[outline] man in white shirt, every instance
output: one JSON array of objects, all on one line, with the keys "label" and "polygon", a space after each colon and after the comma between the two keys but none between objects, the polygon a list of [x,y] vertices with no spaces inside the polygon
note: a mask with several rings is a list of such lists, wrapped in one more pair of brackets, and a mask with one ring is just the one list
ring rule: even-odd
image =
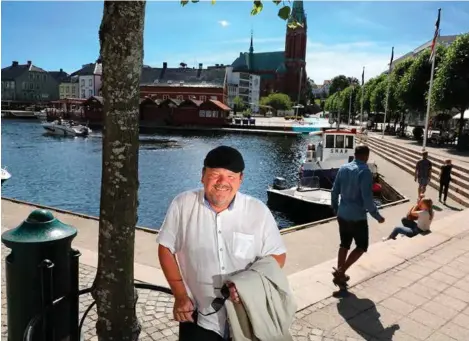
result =
[{"label": "man in white shirt", "polygon": [[[241,154],[236,149],[226,146],[220,146],[210,151],[205,158],[201,181],[203,185],[203,189],[184,192],[176,197],[171,203],[157,239],[159,245],[158,254],[162,269],[175,297],[174,318],[180,322],[179,341],[216,341],[229,339],[229,332],[223,300],[227,293],[221,290],[228,276],[235,272],[243,270],[258,258],[272,256],[282,268],[286,258],[286,250],[277,225],[269,209],[260,201],[238,191],[243,179],[244,161]],[[235,302],[240,303],[235,286],[229,283],[229,298]]]}]

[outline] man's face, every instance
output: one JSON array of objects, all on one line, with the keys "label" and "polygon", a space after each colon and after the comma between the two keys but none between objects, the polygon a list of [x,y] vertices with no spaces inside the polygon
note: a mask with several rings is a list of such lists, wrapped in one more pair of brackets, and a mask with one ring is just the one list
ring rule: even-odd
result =
[{"label": "man's face", "polygon": [[422,155],[423,159],[427,159],[428,155],[427,153],[423,153]]},{"label": "man's face", "polygon": [[205,194],[209,202],[216,207],[225,208],[230,204],[237,192],[242,182],[243,174],[241,173],[235,173],[222,168],[209,168],[207,167],[203,170],[201,182],[203,182]]}]

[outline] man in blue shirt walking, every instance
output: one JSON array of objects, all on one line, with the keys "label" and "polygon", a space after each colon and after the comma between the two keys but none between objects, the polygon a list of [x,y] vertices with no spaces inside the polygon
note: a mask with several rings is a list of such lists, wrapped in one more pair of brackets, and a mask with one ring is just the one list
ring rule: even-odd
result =
[{"label": "man in blue shirt walking", "polygon": [[[373,200],[372,185],[372,174],[367,164],[370,151],[368,147],[364,145],[360,145],[355,148],[355,159],[351,162],[342,166],[338,172],[333,187],[331,200],[334,211],[337,215],[341,243],[338,254],[338,265],[333,274],[334,278],[333,282],[341,288],[346,287],[349,277],[346,272],[367,250],[369,242],[367,216],[367,212],[380,223],[386,221],[379,213],[377,208]],[[356,248],[348,255],[353,240],[355,240]]]}]

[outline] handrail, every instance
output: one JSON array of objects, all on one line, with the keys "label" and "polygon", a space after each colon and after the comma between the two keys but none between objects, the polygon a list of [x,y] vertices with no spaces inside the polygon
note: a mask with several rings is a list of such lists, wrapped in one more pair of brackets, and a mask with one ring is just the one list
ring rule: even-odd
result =
[{"label": "handrail", "polygon": [[[33,333],[38,322],[41,321],[45,314],[46,314],[56,306],[61,303],[72,298],[74,295],[68,294],[70,295],[63,296],[55,300],[51,304],[46,307],[39,313],[30,320],[24,332],[23,337],[23,341],[32,341]],[[171,289],[162,286],[145,283],[134,283],[135,288],[140,289],[146,289],[150,290],[159,291],[171,295],[173,294]],[[89,312],[97,302],[94,299],[93,301],[84,313],[80,321],[78,333],[79,336],[86,317]],[[78,293],[78,296],[85,294],[91,293],[92,289],[91,287],[80,290]]]}]

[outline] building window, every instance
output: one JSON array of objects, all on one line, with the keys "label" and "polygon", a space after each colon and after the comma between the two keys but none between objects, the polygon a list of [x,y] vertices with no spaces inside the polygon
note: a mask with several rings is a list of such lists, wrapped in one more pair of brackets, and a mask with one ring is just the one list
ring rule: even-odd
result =
[{"label": "building window", "polygon": [[74,95],[76,90],[75,86],[72,86],[72,92]]},{"label": "building window", "polygon": [[39,90],[40,88],[40,86],[37,82],[36,84],[36,89]]},{"label": "building window", "polygon": [[183,100],[183,96],[182,95],[178,95],[177,98],[179,100]]},{"label": "building window", "polygon": [[83,78],[81,81],[81,86],[84,87],[85,85],[85,81]]},{"label": "building window", "polygon": [[32,83],[29,84],[29,89],[32,90],[34,89],[34,84]]},{"label": "building window", "polygon": [[64,88],[62,87],[60,87],[60,93],[63,93],[64,92]]},{"label": "building window", "polygon": [[70,91],[70,90],[69,86],[66,86],[66,93],[69,93]]},{"label": "building window", "polygon": [[218,99],[217,96],[211,96],[211,100],[217,100]]},{"label": "building window", "polygon": [[199,110],[199,116],[201,117],[205,117],[206,115],[205,111],[201,110],[200,112]]},{"label": "building window", "polygon": [[205,112],[206,116],[207,117],[212,117],[212,112],[211,111],[207,111]]},{"label": "building window", "polygon": [[169,97],[170,96],[166,95],[161,96],[163,97],[163,100],[165,100],[169,98]]},{"label": "building window", "polygon": [[89,79],[89,86],[92,86],[92,79]]},{"label": "building window", "polygon": [[29,80],[31,80],[32,81],[34,76],[31,72],[29,75]]},{"label": "building window", "polygon": [[44,83],[47,79],[47,75],[44,74],[43,77],[43,78]]},{"label": "building window", "polygon": [[205,101],[206,100],[206,96],[201,96],[198,98],[202,101]]},{"label": "building window", "polygon": [[89,97],[93,96],[93,91],[90,89],[88,92]]},{"label": "building window", "polygon": [[212,117],[217,118],[218,116],[218,111],[212,111]]},{"label": "building window", "polygon": [[86,98],[85,90],[82,90],[81,96],[82,98]]}]

